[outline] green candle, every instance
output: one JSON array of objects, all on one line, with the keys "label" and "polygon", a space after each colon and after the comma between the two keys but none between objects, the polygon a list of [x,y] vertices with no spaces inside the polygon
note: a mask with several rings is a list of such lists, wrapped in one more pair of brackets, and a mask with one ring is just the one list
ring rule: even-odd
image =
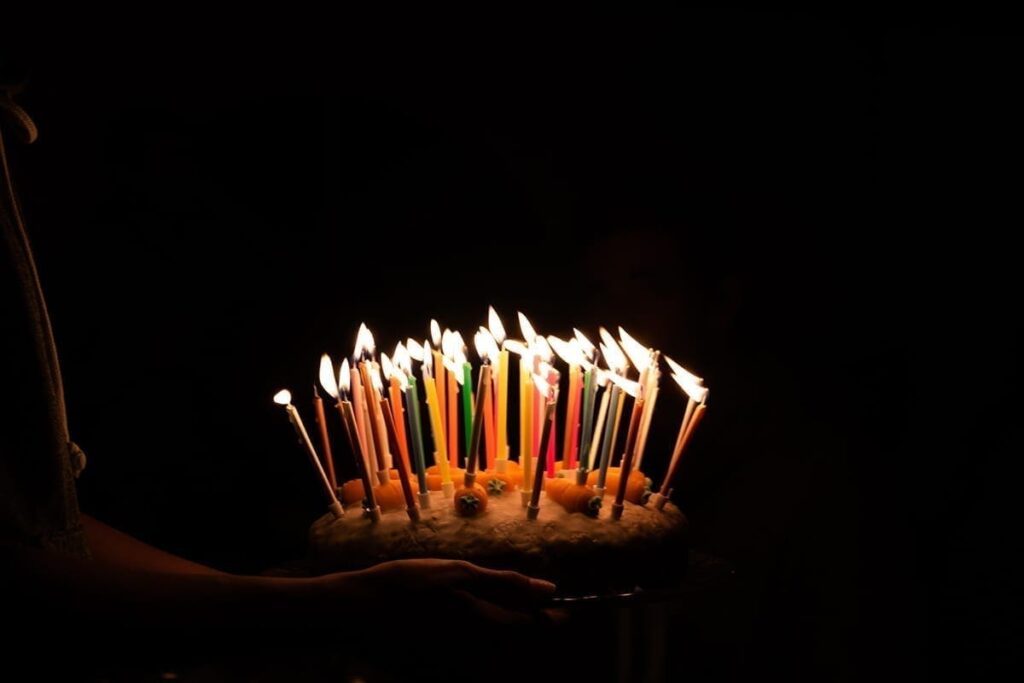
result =
[{"label": "green candle", "polygon": [[587,459],[592,438],[593,424],[593,413],[595,390],[595,375],[593,367],[585,371],[583,398],[583,421],[581,445],[579,452],[579,458],[577,476],[577,484],[586,484],[587,464]]},{"label": "green candle", "polygon": [[605,482],[610,459],[610,454],[612,446],[611,442],[615,424],[617,421],[614,410],[617,405],[620,390],[619,386],[616,384],[611,387],[611,391],[609,407],[609,415],[606,422],[604,437],[599,464],[599,474],[597,486],[601,488],[605,488]]},{"label": "green candle", "polygon": [[408,375],[409,389],[407,417],[412,435],[412,443],[416,465],[419,487],[421,494],[427,492],[426,470],[424,448],[422,438],[418,391],[415,376]]},{"label": "green candle", "polygon": [[466,459],[467,465],[470,456],[472,433],[472,426],[473,418],[471,365],[468,361],[463,364],[463,387],[462,392],[463,414],[464,419],[463,421]]}]

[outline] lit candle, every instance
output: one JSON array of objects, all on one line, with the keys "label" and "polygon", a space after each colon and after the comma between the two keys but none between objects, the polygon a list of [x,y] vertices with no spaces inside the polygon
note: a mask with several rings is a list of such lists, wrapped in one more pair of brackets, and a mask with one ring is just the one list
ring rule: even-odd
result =
[{"label": "lit candle", "polygon": [[[352,390],[353,411],[356,429],[361,449],[366,458],[367,470],[372,480],[379,481],[376,451],[373,440],[368,427],[368,415],[364,392],[358,367],[352,367],[350,371],[350,379]],[[360,349],[357,344],[357,353],[355,363],[359,362]]]},{"label": "lit candle", "polygon": [[577,363],[576,350],[567,342],[551,334],[547,339],[551,348],[569,367],[569,381],[568,394],[565,411],[564,430],[562,450],[563,469],[568,470],[573,468],[571,448],[574,429],[574,421],[575,407],[578,401],[579,367]]},{"label": "lit candle", "polygon": [[665,358],[673,369],[673,378],[688,397],[688,403],[681,422],[679,431],[668,469],[658,492],[652,496],[652,502],[657,509],[662,509],[671,493],[670,486],[675,477],[683,453],[693,431],[702,418],[706,408],[706,400],[709,392],[707,388],[700,385],[703,380],[690,373],[667,357]]},{"label": "lit candle", "polygon": [[495,455],[496,445],[494,399],[495,392],[494,381],[495,375],[500,374],[500,370],[496,373],[493,368],[493,362],[499,358],[498,344],[488,329],[481,326],[475,338],[476,347],[483,363],[486,359],[487,364],[492,365],[491,376],[486,399],[484,403],[484,439],[486,459],[486,468],[482,467],[480,469],[493,469],[495,465]]},{"label": "lit candle", "polygon": [[[390,405],[393,415],[397,441],[402,444],[408,445],[407,436],[405,430],[404,413],[402,405],[402,397],[405,389],[404,374],[396,370],[394,362],[385,353],[381,353],[381,369],[389,385],[389,393]],[[396,353],[401,345],[400,341]]]},{"label": "lit candle", "polygon": [[388,398],[381,398],[380,405],[382,414],[389,441],[398,455],[397,467],[400,483],[406,503],[406,510],[409,517],[414,523],[420,518],[412,489],[409,470],[409,464],[407,448],[397,437],[396,422]]},{"label": "lit candle", "polygon": [[[539,454],[545,452],[552,437],[554,419],[557,400],[558,373],[552,369],[543,376],[538,375],[534,377],[534,383],[545,399],[545,405],[544,422],[539,450]],[[539,512],[539,502],[540,492],[543,485],[543,476],[544,470],[538,462],[532,486],[530,501],[527,507],[527,519],[536,520]]]},{"label": "lit candle", "polygon": [[383,428],[383,419],[380,415],[380,408],[376,394],[370,374],[370,363],[364,360],[358,364],[364,393],[364,405],[370,427],[367,434],[367,441],[372,440],[376,453],[377,476],[380,483],[385,484],[389,483],[390,478],[384,457],[386,438]]},{"label": "lit candle", "polygon": [[527,507],[530,498],[532,465],[531,441],[532,429],[532,399],[534,392],[531,369],[531,354],[528,348],[523,342],[516,340],[506,340],[503,345],[504,349],[519,357],[519,371],[518,375],[519,395],[519,440],[518,444],[519,462],[522,474],[522,481],[520,487],[522,506]]},{"label": "lit candle", "polygon": [[613,382],[622,383],[624,391],[634,396],[634,404],[627,434],[626,442],[622,460],[618,490],[612,508],[612,519],[617,520],[621,518],[627,485],[635,453],[636,439],[638,434],[640,421],[643,412],[644,402],[643,392],[644,386],[643,382],[632,383],[613,376]]},{"label": "lit candle", "polygon": [[442,335],[442,343],[444,352],[442,366],[446,370],[447,384],[447,422],[448,452],[452,469],[458,468],[459,463],[458,432],[458,398],[459,386],[462,381],[461,369],[455,358],[455,346],[461,347],[451,330],[446,329]]},{"label": "lit candle", "polygon": [[336,518],[344,517],[344,510],[337,498],[335,492],[329,481],[297,410],[291,403],[291,393],[287,390],[281,390],[272,398],[276,403],[285,407],[290,421],[304,446],[311,461],[318,474],[328,500],[329,509]]},{"label": "lit candle", "polygon": [[[609,399],[608,416],[602,441],[598,480],[595,488],[598,495],[604,495],[607,472],[613,456],[613,450],[617,437],[619,417],[625,395],[616,381],[606,395]],[[600,345],[602,357],[607,361],[610,371],[606,377],[610,380],[623,374],[627,366],[626,357],[614,339],[603,327],[599,331],[602,338]]]},{"label": "lit candle", "polygon": [[[380,521],[380,509],[376,502],[371,476],[367,464],[367,456],[358,437],[358,430],[353,412],[352,403],[347,399],[352,375],[346,358],[342,364],[336,383],[332,373],[320,373],[321,386],[338,402],[336,404],[356,466],[357,473],[362,482],[364,491],[364,512],[374,521]],[[327,363],[328,367],[332,367],[329,357]]]},{"label": "lit candle", "polygon": [[445,434],[442,424],[442,408],[440,404],[434,379],[430,374],[432,363],[432,356],[429,344],[425,343],[424,359],[421,368],[435,449],[435,460],[442,476],[442,488],[445,498],[450,498],[454,492],[454,485],[452,481],[445,441]]},{"label": "lit candle", "polygon": [[467,453],[467,465],[465,473],[464,486],[470,489],[475,482],[477,464],[479,457],[479,449],[485,414],[486,410],[485,403],[489,393],[491,381],[491,367],[487,357],[487,350],[482,348],[478,332],[476,346],[483,359],[480,370],[474,417],[472,421],[470,444]]},{"label": "lit candle", "polygon": [[[434,378],[443,417],[447,416],[447,408],[446,379],[442,353],[443,347],[442,343],[443,338],[439,324],[436,319],[431,319],[430,324],[431,341],[433,346],[431,363],[434,370]],[[445,438],[447,428],[442,418],[442,425],[441,439]],[[425,341],[425,348],[430,348]]]},{"label": "lit candle", "polygon": [[[604,496],[606,478],[611,459],[611,455],[614,439],[614,424],[615,420],[613,415],[613,419],[608,420],[605,426],[599,466],[598,477],[595,489],[598,494]],[[619,403],[619,399],[621,391],[618,384],[614,384],[606,394],[607,397],[610,393],[610,401],[613,411]]]},{"label": "lit candle", "polygon": [[507,421],[508,369],[509,359],[509,351],[504,346],[506,334],[503,326],[494,308],[490,306],[488,328],[496,343],[501,349],[498,354],[497,366],[498,370],[496,396],[496,437],[497,443],[496,468],[498,473],[503,473],[506,469],[509,453]]},{"label": "lit candle", "polygon": [[577,475],[577,483],[585,486],[588,469],[590,445],[593,425],[593,414],[594,380],[595,368],[589,367],[584,374],[582,404],[583,402],[582,436]]},{"label": "lit candle", "polygon": [[[313,390],[313,402],[315,419],[319,429],[319,437],[326,464],[328,479],[332,487],[337,489],[337,481],[323,404],[314,383]],[[320,372],[321,377],[325,371],[333,379],[333,366],[329,357],[325,354],[321,357]]]},{"label": "lit candle", "polygon": [[426,467],[424,446],[422,436],[422,423],[420,413],[420,402],[417,382],[412,370],[412,360],[423,360],[423,347],[410,338],[405,347],[396,353],[395,363],[399,370],[405,374],[408,385],[407,412],[406,412],[413,452],[416,463],[419,491],[419,502],[421,508],[426,509],[430,507],[430,498],[426,476]]},{"label": "lit candle", "polygon": [[[467,462],[468,461],[472,438],[473,410],[474,410],[473,401],[472,370],[471,365],[468,360],[464,360],[461,367],[462,371],[462,402],[463,422],[464,444]],[[482,388],[478,386],[478,392],[483,392]]]},{"label": "lit candle", "polygon": [[[596,422],[593,429],[593,435],[589,449],[588,464],[588,469],[593,470],[595,466],[597,454],[600,446],[609,404],[610,390],[606,389],[603,394]],[[595,383],[602,387],[607,383],[607,374],[595,367],[596,377]]]}]

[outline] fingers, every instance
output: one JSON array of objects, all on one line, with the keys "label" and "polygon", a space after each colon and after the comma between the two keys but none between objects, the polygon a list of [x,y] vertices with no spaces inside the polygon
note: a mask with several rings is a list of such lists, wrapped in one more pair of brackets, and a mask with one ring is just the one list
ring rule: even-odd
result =
[{"label": "fingers", "polygon": [[504,607],[481,598],[464,590],[455,590],[452,594],[473,617],[489,623],[510,626],[526,626],[536,623],[536,617],[527,613]]},{"label": "fingers", "polygon": [[555,585],[550,582],[529,577],[514,571],[488,569],[469,563],[459,563],[456,570],[461,576],[455,583],[457,588],[463,588],[489,601],[504,605],[535,604],[550,596],[555,590]]}]

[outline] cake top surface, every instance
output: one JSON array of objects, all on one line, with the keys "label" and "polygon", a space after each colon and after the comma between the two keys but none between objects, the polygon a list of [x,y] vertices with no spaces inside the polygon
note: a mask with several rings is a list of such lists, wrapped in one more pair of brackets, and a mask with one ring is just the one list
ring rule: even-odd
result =
[{"label": "cake top surface", "polygon": [[686,517],[670,502],[661,510],[626,502],[622,519],[612,521],[607,503],[597,518],[565,511],[560,505],[542,498],[538,519],[529,521],[519,495],[492,496],[485,511],[471,518],[457,516],[450,501],[437,491],[431,493],[431,507],[421,510],[420,522],[412,522],[404,512],[385,513],[377,524],[363,516],[356,504],[341,520],[327,514],[315,521],[310,532],[310,543],[314,559],[322,561],[334,569],[362,567],[385,560],[412,557],[438,557],[469,560],[500,567],[526,567],[547,564],[548,558],[603,554],[648,546],[682,533],[686,526]]}]

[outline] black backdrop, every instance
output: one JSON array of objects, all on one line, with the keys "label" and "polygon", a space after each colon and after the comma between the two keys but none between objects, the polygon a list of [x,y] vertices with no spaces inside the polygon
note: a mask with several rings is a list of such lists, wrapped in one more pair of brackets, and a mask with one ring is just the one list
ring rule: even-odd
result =
[{"label": "black backdrop", "polygon": [[[253,571],[302,554],[307,526],[323,507],[308,466],[270,395],[288,385],[309,419],[307,396],[320,352],[349,353],[358,323],[367,321],[385,349],[407,335],[425,337],[430,316],[466,331],[483,322],[487,305],[496,305],[511,330],[519,308],[545,333],[620,324],[707,377],[711,408],[684,465],[679,496],[702,546],[737,562],[751,589],[755,617],[743,670],[809,674],[856,666],[919,673],[961,659],[985,667],[1012,603],[999,599],[1010,570],[998,558],[1009,542],[998,529],[1012,498],[1005,472],[1016,438],[1019,320],[1014,307],[1014,255],[1003,246],[1002,194],[1014,186],[1005,166],[1019,142],[1009,82],[1020,51],[1000,23],[941,15],[880,17],[665,11],[639,20],[563,29],[482,31],[474,35],[395,28],[372,40],[348,25],[310,35],[312,18],[281,24],[274,33],[238,31],[169,39],[76,37],[35,44],[17,56],[32,76],[25,100],[43,131],[36,146],[15,152],[22,191],[62,355],[72,431],[91,459],[79,486],[84,509],[159,546],[232,570]],[[683,403],[669,383],[659,401],[648,461],[659,474]]]}]

